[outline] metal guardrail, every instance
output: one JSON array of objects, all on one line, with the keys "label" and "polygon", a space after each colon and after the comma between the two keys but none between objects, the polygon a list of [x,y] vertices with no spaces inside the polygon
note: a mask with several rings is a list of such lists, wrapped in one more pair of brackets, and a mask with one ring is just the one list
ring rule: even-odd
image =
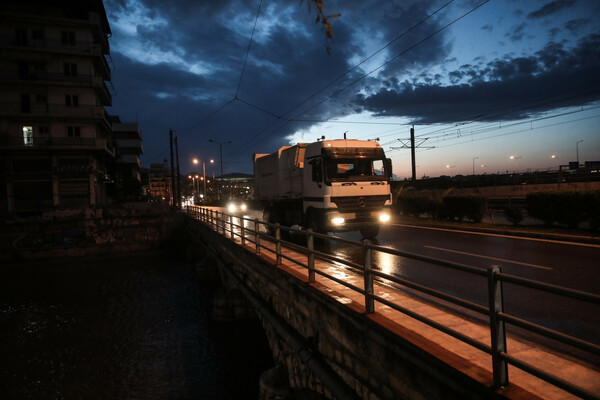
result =
[{"label": "metal guardrail", "polygon": [[[344,286],[365,296],[365,313],[374,313],[376,301],[392,308],[486,353],[491,355],[494,387],[499,388],[508,384],[508,365],[510,364],[524,371],[577,396],[584,398],[598,398],[596,394],[579,387],[509,354],[506,339],[506,324],[511,324],[520,328],[598,356],[600,356],[600,346],[590,342],[571,336],[522,319],[504,312],[503,283],[508,283],[593,304],[600,305],[600,295],[571,289],[503,273],[499,266],[492,266],[486,270],[466,265],[375,245],[367,240],[360,242],[313,232],[311,229],[303,230],[286,227],[239,216],[240,224],[234,224],[232,215],[215,210],[197,206],[188,206],[187,214],[207,224],[214,230],[233,239],[238,236],[243,246],[248,242],[254,243],[257,255],[264,249],[275,254],[276,264],[280,265],[283,258],[307,269],[309,282],[314,282],[317,274]],[[488,294],[488,303],[487,307],[450,295],[429,287],[374,269],[372,261],[374,251],[416,260],[487,278]],[[378,277],[410,288],[414,290],[459,306],[488,317],[489,321],[491,346],[476,340],[456,330],[441,324],[398,304],[392,302],[374,293],[374,277]],[[359,264],[316,250],[314,246],[315,239],[340,242],[362,247],[364,251],[363,264]],[[337,262],[362,271],[364,275],[364,286],[358,287],[315,268],[315,257],[323,260]],[[281,239],[281,231],[306,235],[306,247]],[[293,250],[306,253],[306,264],[281,253],[282,244]],[[275,244],[275,250],[262,244],[261,239]],[[274,235],[259,231],[261,226],[274,231]],[[245,225],[244,221],[252,222],[254,229],[248,229]]]}]

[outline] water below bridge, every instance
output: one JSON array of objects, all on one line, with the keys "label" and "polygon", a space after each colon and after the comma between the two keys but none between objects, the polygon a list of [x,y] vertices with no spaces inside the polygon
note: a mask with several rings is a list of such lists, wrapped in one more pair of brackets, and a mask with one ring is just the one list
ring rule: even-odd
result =
[{"label": "water below bridge", "polygon": [[57,262],[30,262],[4,266],[0,270],[0,374],[4,382],[0,387],[0,399],[75,399],[84,398],[107,399],[258,399],[260,374],[272,366],[271,354],[259,321],[223,323],[212,321],[212,300],[215,288],[196,279],[194,265],[166,254],[149,254],[124,257],[108,257],[89,259],[68,259]]}]

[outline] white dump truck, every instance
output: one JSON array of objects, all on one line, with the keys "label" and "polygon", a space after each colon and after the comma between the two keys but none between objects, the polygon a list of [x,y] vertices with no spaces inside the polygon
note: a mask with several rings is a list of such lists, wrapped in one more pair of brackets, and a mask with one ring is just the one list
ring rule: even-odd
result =
[{"label": "white dump truck", "polygon": [[266,154],[254,154],[255,198],[263,204],[263,221],[288,226],[297,225],[320,233],[359,230],[364,238],[374,238],[379,234],[380,225],[389,221],[392,201],[390,189],[390,178],[392,174],[391,159],[386,159],[383,149],[376,141],[346,139],[338,140],[320,140],[314,143],[302,143],[292,146],[281,147],[277,152]]}]

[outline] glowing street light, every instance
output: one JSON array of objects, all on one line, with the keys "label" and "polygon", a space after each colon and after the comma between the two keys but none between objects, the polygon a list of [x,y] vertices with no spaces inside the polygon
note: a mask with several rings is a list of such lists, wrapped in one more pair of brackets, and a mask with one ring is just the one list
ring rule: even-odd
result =
[{"label": "glowing street light", "polygon": [[516,166],[516,171],[518,171],[518,160],[523,157],[521,156],[517,156],[511,155],[510,158],[511,160],[515,160]]}]

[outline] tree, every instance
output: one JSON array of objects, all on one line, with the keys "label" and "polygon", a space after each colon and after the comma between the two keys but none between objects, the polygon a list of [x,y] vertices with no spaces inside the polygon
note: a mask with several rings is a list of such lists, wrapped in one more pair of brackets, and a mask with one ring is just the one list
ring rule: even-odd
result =
[{"label": "tree", "polygon": [[[327,44],[326,49],[328,54],[331,54],[331,48],[328,43],[332,39],[333,35],[333,28],[331,20],[340,17],[341,15],[340,13],[331,15],[325,15],[326,8],[324,4],[324,0],[311,0],[308,4],[309,14],[311,10],[313,2],[317,10],[317,17],[315,23],[321,23],[325,30],[326,34],[326,42]],[[301,0],[302,4],[304,0]]]}]

